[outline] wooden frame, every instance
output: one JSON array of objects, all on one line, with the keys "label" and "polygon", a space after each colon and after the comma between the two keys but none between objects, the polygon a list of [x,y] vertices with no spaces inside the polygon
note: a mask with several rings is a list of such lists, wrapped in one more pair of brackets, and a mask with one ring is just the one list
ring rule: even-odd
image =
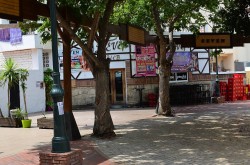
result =
[{"label": "wooden frame", "polygon": [[[126,90],[125,77],[126,79],[125,74],[125,69],[121,68],[122,69],[110,69],[110,84],[111,90],[110,88],[111,92],[111,104],[124,104],[126,99],[125,100],[126,96]],[[118,71],[121,71],[122,73],[122,82],[123,90],[122,88],[123,92],[123,101],[117,101],[116,98],[116,90],[115,81],[115,77],[114,73]]]}]

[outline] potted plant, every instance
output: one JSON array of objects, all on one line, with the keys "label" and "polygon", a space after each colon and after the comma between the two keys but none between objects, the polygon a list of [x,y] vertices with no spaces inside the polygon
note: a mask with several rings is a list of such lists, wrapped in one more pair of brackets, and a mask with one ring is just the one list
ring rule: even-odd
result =
[{"label": "potted plant", "polygon": [[26,100],[26,91],[27,87],[25,82],[26,82],[29,75],[29,73],[27,69],[19,69],[19,79],[21,88],[23,93],[24,107],[24,112],[22,112],[23,116],[22,123],[23,128],[30,128],[31,126],[31,119],[28,118],[28,114]]},{"label": "potted plant", "polygon": [[22,121],[24,118],[24,114],[20,108],[16,108],[18,109],[12,109],[11,111],[12,117],[15,121],[15,125],[16,123],[15,127],[22,127]]},{"label": "potted plant", "polygon": [[5,86],[5,84],[7,84],[8,98],[7,106],[8,108],[8,116],[10,119],[10,90],[13,85],[18,84],[19,80],[18,69],[16,64],[11,58],[7,58],[9,59],[6,59],[3,66],[3,70],[0,73],[0,86]]},{"label": "potted plant", "polygon": [[19,80],[18,68],[15,62],[11,58],[7,58],[9,59],[6,59],[3,65],[3,70],[1,70],[0,75],[0,86],[2,87],[6,85],[7,83],[7,93],[8,91],[7,98],[8,96],[7,101],[8,117],[4,117],[1,113],[0,122],[0,126],[7,127],[19,127],[21,126],[20,122],[16,118],[12,118],[11,116],[10,109],[10,92],[11,88],[17,84],[18,84]]}]

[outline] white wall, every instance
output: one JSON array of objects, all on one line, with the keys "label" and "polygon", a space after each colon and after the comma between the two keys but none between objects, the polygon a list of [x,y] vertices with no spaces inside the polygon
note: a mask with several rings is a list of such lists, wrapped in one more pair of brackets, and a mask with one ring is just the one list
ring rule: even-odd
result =
[{"label": "white wall", "polygon": [[[27,82],[26,98],[28,114],[29,113],[43,111],[45,110],[45,87],[41,88],[40,83],[44,82],[43,81],[43,72],[42,72],[39,70],[30,70],[29,72],[29,76]],[[24,109],[23,94],[21,88],[20,89],[20,105],[22,109]]]},{"label": "white wall", "polygon": [[9,51],[18,50],[31,49],[38,48],[42,48],[42,46],[40,40],[39,35],[31,34],[33,35],[23,35],[22,38],[22,43],[14,45],[11,45],[10,42],[0,42],[0,52]]},{"label": "white wall", "polygon": [[[20,68],[24,68],[28,69],[29,73],[29,76],[26,83],[27,85],[26,95],[27,103],[27,108],[29,113],[33,112],[37,112],[45,110],[45,90],[43,86],[43,89],[40,85],[43,81],[43,64],[42,49],[30,49],[26,50],[22,50],[3,52],[0,55],[0,71],[1,69],[1,63],[3,63],[4,58],[11,58],[17,63]],[[7,103],[7,86],[3,87],[0,87],[0,107],[2,110],[4,115],[7,116],[8,112]],[[23,94],[20,86],[20,107],[24,110]]]}]

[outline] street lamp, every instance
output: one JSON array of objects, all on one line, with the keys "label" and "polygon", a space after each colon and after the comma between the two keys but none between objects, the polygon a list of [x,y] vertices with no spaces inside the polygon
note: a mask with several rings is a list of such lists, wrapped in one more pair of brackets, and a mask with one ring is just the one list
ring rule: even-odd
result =
[{"label": "street lamp", "polygon": [[53,115],[54,119],[54,136],[52,140],[52,152],[57,153],[62,153],[69,152],[70,150],[70,146],[69,141],[66,135],[66,131],[64,114],[63,103],[63,98],[64,92],[61,86],[60,81],[59,67],[58,60],[58,49],[57,42],[56,13],[55,0],[50,0],[50,11],[51,25],[52,45],[53,66],[53,83],[51,91],[51,95],[53,99],[54,105]]},{"label": "street lamp", "polygon": [[219,78],[218,71],[218,54],[216,53],[218,53],[217,49],[215,49],[216,55],[216,82],[215,91],[216,97],[219,97],[220,95]]}]

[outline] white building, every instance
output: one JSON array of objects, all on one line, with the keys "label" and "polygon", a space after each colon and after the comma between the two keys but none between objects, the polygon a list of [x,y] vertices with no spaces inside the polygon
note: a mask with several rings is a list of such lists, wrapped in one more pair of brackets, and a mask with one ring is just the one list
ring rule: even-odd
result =
[{"label": "white building", "polygon": [[[22,43],[12,45],[10,42],[4,42],[0,41],[0,72],[2,68],[5,59],[11,58],[17,63],[20,68],[28,69],[29,73],[29,76],[26,83],[27,83],[26,97],[27,103],[27,109],[29,113],[33,112],[44,111],[45,109],[45,90],[43,86],[43,52],[45,48],[41,43],[39,35],[33,34],[27,35],[22,36]],[[7,83],[4,87],[0,87],[0,107],[4,115],[7,116],[8,112],[7,111]],[[16,95],[12,93],[13,95],[11,100],[13,101],[13,107],[19,107],[24,109],[23,94],[20,86],[19,89],[20,93]],[[0,22],[5,24],[9,22],[5,20],[1,20]]]}]

